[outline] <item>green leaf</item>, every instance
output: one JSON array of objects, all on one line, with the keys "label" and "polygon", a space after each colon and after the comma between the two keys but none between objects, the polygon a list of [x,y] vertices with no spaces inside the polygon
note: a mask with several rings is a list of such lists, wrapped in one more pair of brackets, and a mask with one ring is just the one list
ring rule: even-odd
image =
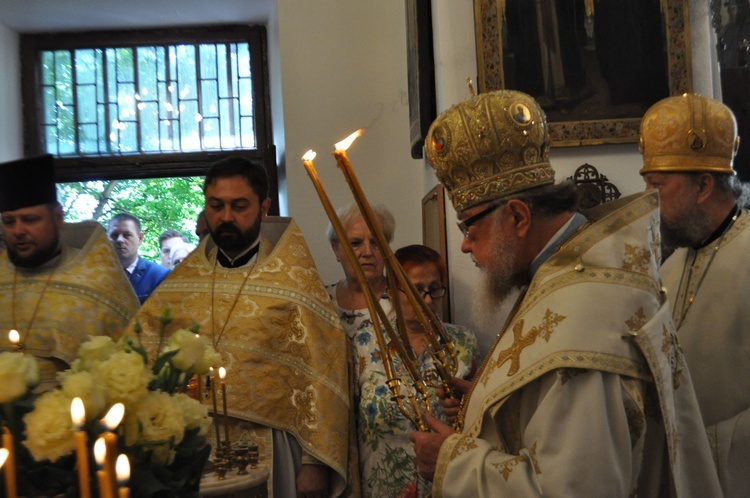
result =
[{"label": "green leaf", "polygon": [[178,350],[174,350],[164,353],[160,354],[153,366],[152,371],[155,375],[159,375],[162,370],[167,363],[180,351]]}]

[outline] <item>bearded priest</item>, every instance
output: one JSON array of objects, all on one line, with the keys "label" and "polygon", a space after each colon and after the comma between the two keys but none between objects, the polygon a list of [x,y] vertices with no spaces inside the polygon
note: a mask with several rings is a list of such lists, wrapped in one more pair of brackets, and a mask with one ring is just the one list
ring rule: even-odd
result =
[{"label": "bearded priest", "polygon": [[550,138],[543,110],[530,96],[513,90],[478,95],[445,111],[430,127],[426,143],[427,157],[455,207],[463,236],[462,251],[469,254],[485,276],[487,301],[493,305],[508,295],[513,286],[521,287],[519,300],[470,386],[458,413],[460,432],[428,416],[428,425],[434,432],[412,432],[420,474],[433,482],[433,497],[547,496],[606,497],[715,497],[721,494],[691,380],[677,340],[668,300],[660,285],[659,200],[655,192],[641,193],[604,204],[584,213],[577,211],[575,185],[555,182],[549,159]]},{"label": "bearded priest", "polygon": [[[169,307],[174,319],[166,328],[166,335],[199,324],[201,333],[209,337],[213,346],[221,355],[227,374],[225,381],[230,442],[248,439],[259,446],[261,462],[271,470],[270,495],[277,497],[304,496],[340,496],[346,485],[350,409],[347,379],[347,340],[300,230],[291,218],[267,218],[270,203],[267,174],[263,166],[242,158],[235,157],[219,161],[210,167],[204,182],[205,216],[210,233],[189,256],[180,263],[154,292],[135,317],[141,339],[151,355],[156,353],[161,340],[160,315]],[[200,392],[208,393],[208,385],[204,384]]]}]

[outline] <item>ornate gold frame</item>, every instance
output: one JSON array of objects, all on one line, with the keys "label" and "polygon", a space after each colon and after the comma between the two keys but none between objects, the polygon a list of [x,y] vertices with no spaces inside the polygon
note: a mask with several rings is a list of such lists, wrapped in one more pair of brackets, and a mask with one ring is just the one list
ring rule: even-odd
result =
[{"label": "ornate gold frame", "polygon": [[[474,0],[478,74],[478,85],[481,92],[505,88],[503,71],[502,48],[502,11],[505,0]],[[662,12],[667,40],[669,89],[672,96],[692,91],[692,82],[690,48],[689,9],[687,0],[661,0]],[[574,146],[637,142],[641,118],[628,118],[626,119],[614,119],[554,122],[549,123],[553,146]]]}]

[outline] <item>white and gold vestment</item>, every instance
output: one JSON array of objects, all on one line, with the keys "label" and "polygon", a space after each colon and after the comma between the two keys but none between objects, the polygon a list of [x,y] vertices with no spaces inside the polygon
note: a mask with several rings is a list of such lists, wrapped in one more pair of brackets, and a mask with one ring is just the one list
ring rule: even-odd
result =
[{"label": "white and gold vestment", "polygon": [[658,195],[653,191],[610,202],[586,214],[589,221],[541,265],[476,376],[465,406],[463,431],[448,438],[440,449],[433,487],[434,497],[568,496],[605,497],[721,496],[689,375],[680,350],[666,299],[660,288],[658,270],[660,257]]},{"label": "white and gold vestment", "polygon": [[747,496],[750,489],[750,473],[746,467],[750,456],[750,308],[746,302],[750,293],[750,212],[743,210],[736,220],[720,238],[700,249],[682,248],[675,251],[662,266],[661,275],[673,308],[673,317],[678,329],[678,336],[691,372],[698,402],[707,430],[725,497]]}]

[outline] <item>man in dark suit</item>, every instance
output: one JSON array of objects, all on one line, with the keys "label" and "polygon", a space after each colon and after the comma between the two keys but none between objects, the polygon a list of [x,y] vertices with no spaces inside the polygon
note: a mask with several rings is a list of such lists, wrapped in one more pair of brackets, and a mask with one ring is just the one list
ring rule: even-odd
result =
[{"label": "man in dark suit", "polygon": [[108,234],[124,270],[125,270],[141,304],[149,297],[152,292],[164,279],[170,271],[160,265],[145,260],[138,255],[138,250],[142,242],[144,235],[141,229],[140,221],[132,214],[123,212],[115,215],[108,224]]}]

